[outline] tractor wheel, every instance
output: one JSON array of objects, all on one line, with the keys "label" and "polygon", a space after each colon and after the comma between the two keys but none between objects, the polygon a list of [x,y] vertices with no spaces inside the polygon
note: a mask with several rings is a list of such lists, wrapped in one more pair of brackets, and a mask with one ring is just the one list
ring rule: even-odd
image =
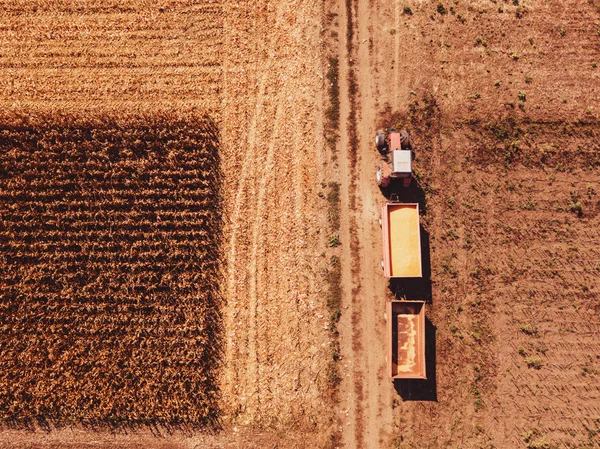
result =
[{"label": "tractor wheel", "polygon": [[400,132],[401,148],[405,150],[407,150],[411,148],[410,136],[407,130],[403,128]]},{"label": "tractor wheel", "polygon": [[380,130],[376,132],[376,138],[375,140],[376,146],[379,152],[383,154],[385,151],[387,146],[386,139],[386,135],[384,131]]},{"label": "tractor wheel", "polygon": [[383,218],[379,217],[378,222],[381,229],[382,227],[382,219]]},{"label": "tractor wheel", "polygon": [[378,166],[376,173],[376,178],[378,186],[381,187],[382,185],[383,179],[383,175],[381,166]]}]

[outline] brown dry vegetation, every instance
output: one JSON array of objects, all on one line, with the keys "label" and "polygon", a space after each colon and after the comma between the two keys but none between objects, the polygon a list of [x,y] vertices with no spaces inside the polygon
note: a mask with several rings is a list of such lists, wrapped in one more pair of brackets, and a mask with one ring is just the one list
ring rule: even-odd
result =
[{"label": "brown dry vegetation", "polygon": [[325,70],[320,41],[322,4],[318,1],[260,1],[230,5],[228,16],[225,20],[223,114],[221,133],[224,151],[223,168],[228,183],[224,190],[226,268],[224,285],[227,302],[224,312],[226,355],[223,375],[224,419],[238,426],[253,426],[307,432],[302,445],[315,446],[317,440],[327,440],[332,417],[329,362],[335,356],[330,334],[331,324],[326,302],[328,293],[325,280],[331,270],[327,213],[329,188],[326,182],[322,117],[324,101],[322,94]]},{"label": "brown dry vegetation", "polygon": [[[290,448],[327,442],[331,431],[335,352],[326,278],[335,285],[336,264],[331,264],[327,207],[336,208],[336,196],[326,182],[322,117],[324,72],[320,38],[322,5],[319,1],[254,2],[173,0],[153,1],[34,1],[0,1],[0,104],[14,115],[4,118],[1,126],[13,130],[15,115],[25,117],[6,145],[8,176],[46,177],[31,182],[56,194],[27,216],[22,210],[39,201],[26,196],[17,198],[14,218],[23,215],[40,227],[45,220],[74,234],[66,247],[41,243],[47,234],[37,234],[32,249],[42,261],[30,270],[52,269],[56,304],[38,310],[43,323],[31,327],[66,353],[64,361],[31,345],[31,359],[42,361],[22,382],[38,379],[44,372],[56,372],[56,380],[37,385],[36,398],[1,404],[13,414],[4,416],[3,424],[46,418],[58,425],[75,422],[172,424],[182,421],[201,426],[218,418],[223,436],[185,438],[179,435],[156,441],[143,432],[111,438],[101,434],[55,433],[44,435],[6,431],[0,435],[0,443],[30,445],[38,439],[42,445],[67,445],[92,440],[99,446],[182,445],[198,444],[261,447],[268,441]],[[177,192],[198,187],[174,182],[179,165],[192,171],[207,160],[201,150],[209,147],[192,130],[207,113],[219,128],[219,158],[210,169],[218,180],[222,208],[211,218],[212,198],[178,199]],[[197,217],[218,220],[223,211],[222,236],[189,229]],[[7,155],[24,150],[29,141],[41,167],[17,166]],[[102,340],[102,329],[110,329],[112,337],[97,348],[81,339],[74,323],[89,327],[92,341]],[[202,271],[203,253],[222,255],[219,276]],[[28,361],[10,358],[20,347],[2,360],[7,378]],[[60,197],[63,187],[86,197],[74,207]],[[5,260],[20,236],[20,228],[5,238]],[[33,277],[28,296],[36,299],[45,286]],[[146,310],[140,301],[156,289],[154,310]],[[34,320],[26,307],[20,306],[13,319]],[[7,272],[3,287],[17,283],[17,274]],[[85,227],[101,226],[102,234],[83,235]],[[101,295],[98,304],[81,305],[95,294]],[[152,156],[173,150],[177,159]],[[108,272],[96,273],[101,256]],[[7,210],[14,197],[8,193],[2,207]],[[15,300],[3,294],[1,303],[10,306]],[[187,156],[178,152],[190,144],[194,149]],[[171,361],[181,366],[164,368],[158,364]],[[162,258],[160,270],[154,268],[154,257]],[[86,265],[74,265],[73,258],[82,258]],[[26,385],[17,383],[14,390],[27,391]],[[58,401],[44,409],[55,393]],[[120,163],[110,160],[118,149]],[[65,156],[64,168],[54,159]],[[135,377],[147,383],[137,388]],[[27,115],[38,117],[28,125]],[[5,338],[15,339],[8,329]]]},{"label": "brown dry vegetation", "polygon": [[217,290],[221,219],[218,180],[218,139],[216,126],[206,118],[159,116],[40,117],[29,115],[3,117],[0,126],[0,298],[0,419],[4,424],[53,426],[71,423],[132,426],[136,424],[169,425],[180,424],[205,425],[218,420],[217,378],[221,345],[220,299]]}]

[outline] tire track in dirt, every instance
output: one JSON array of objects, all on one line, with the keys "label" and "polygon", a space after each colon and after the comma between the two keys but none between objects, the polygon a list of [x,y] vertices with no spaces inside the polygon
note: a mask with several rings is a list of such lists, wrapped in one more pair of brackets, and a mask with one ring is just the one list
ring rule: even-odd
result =
[{"label": "tire track in dirt", "polygon": [[279,101],[277,108],[273,125],[274,132],[268,148],[266,159],[263,169],[258,171],[262,174],[258,180],[258,186],[256,212],[256,218],[253,222],[252,229],[252,235],[251,252],[249,262],[249,288],[248,292],[250,313],[249,326],[250,335],[249,342],[249,359],[255,363],[252,366],[254,377],[254,385],[256,385],[255,397],[257,400],[256,408],[260,406],[260,387],[258,379],[258,372],[260,363],[257,348],[258,344],[257,319],[259,303],[258,292],[263,291],[262,277],[257,271],[257,266],[259,261],[258,248],[264,237],[265,227],[262,218],[264,214],[265,202],[265,196],[267,193],[267,186],[274,174],[274,166],[275,144],[279,135],[278,131],[280,127],[282,112],[283,111],[281,103]]},{"label": "tire track in dirt", "polygon": [[[247,192],[249,179],[253,179],[259,154],[257,140],[258,128],[264,120],[264,111],[268,98],[265,94],[268,84],[272,81],[273,73],[267,69],[272,63],[272,56],[268,55],[262,62],[259,58],[265,48],[271,48],[273,44],[273,36],[257,45],[255,51],[254,72],[259,75],[256,98],[254,102],[254,110],[248,125],[248,131],[244,154],[240,166],[238,183],[231,215],[228,217],[231,224],[231,234],[227,259],[228,273],[227,298],[235,298],[238,264],[237,246],[238,232],[243,221],[241,216],[242,206],[247,203],[247,198],[252,197],[263,199],[266,181],[263,176],[257,181],[264,192],[253,195]],[[257,293],[256,277],[258,234],[260,229],[256,220],[248,220],[253,222],[251,251],[249,273],[243,273],[250,276],[249,286],[249,316],[248,360],[253,363],[245,365],[245,369],[248,374],[246,391],[258,392],[258,360],[256,339]],[[239,359],[238,354],[234,354],[235,350],[232,335],[230,333],[226,343],[226,360],[231,361]],[[234,307],[228,307],[227,323],[233,324],[236,320],[236,311]],[[260,202],[255,217],[260,217],[262,205]],[[226,394],[234,395],[231,384]],[[259,394],[251,394],[251,398],[258,398]],[[254,189],[258,183],[253,183],[249,188]],[[269,154],[272,159],[272,151],[269,147]],[[244,233],[248,234],[248,230],[244,229]],[[233,367],[234,373],[238,369]]]},{"label": "tire track in dirt", "polygon": [[[327,260],[322,254],[326,236],[321,234],[326,217],[323,208],[319,170],[321,147],[316,136],[319,129],[322,74],[319,54],[314,52],[319,37],[320,3],[294,0],[280,2],[264,1],[233,6],[245,21],[230,24],[235,37],[233,41],[247,46],[245,62],[232,66],[229,99],[236,114],[229,114],[231,131],[227,135],[228,173],[233,179],[229,196],[230,214],[226,275],[228,304],[226,311],[227,351],[223,395],[229,414],[227,420],[238,428],[258,426],[295,431],[310,423],[307,433],[315,432],[314,423],[327,421],[320,396],[325,373],[320,369],[329,357],[327,319],[320,283]],[[244,85],[250,86],[251,92],[244,91]],[[237,94],[239,101],[230,99]]]},{"label": "tire track in dirt", "polygon": [[[246,194],[246,184],[250,175],[250,171],[253,166],[251,163],[256,157],[256,135],[258,123],[261,114],[264,98],[265,87],[268,74],[266,73],[261,76],[253,115],[250,121],[248,129],[247,149],[242,160],[240,174],[232,212],[228,218],[231,224],[231,236],[229,242],[229,251],[227,257],[228,275],[227,294],[227,298],[235,298],[237,258],[237,240],[238,232],[241,221],[241,210]],[[225,356],[225,360],[233,362],[239,358],[233,341],[233,334],[229,333],[226,343]],[[233,323],[237,320],[235,315],[237,311],[234,307],[227,307],[227,323]],[[231,383],[225,386],[224,391],[226,395],[234,395],[232,380],[229,376],[227,380]],[[255,350],[251,344],[248,351],[252,354]],[[235,372],[236,368],[232,366],[232,371]],[[250,358],[252,361],[256,358]]]},{"label": "tire track in dirt", "polygon": [[359,205],[358,212],[361,270],[362,304],[363,316],[362,323],[364,329],[362,346],[369,349],[363,355],[363,384],[364,398],[365,446],[369,448],[379,447],[382,443],[382,438],[391,431],[392,415],[391,410],[392,398],[395,393],[392,384],[385,374],[386,323],[383,319],[384,314],[388,281],[375,273],[380,273],[379,264],[381,257],[381,236],[377,221],[379,214],[379,206],[386,201],[374,182],[374,171],[379,159],[373,145],[377,115],[376,107],[377,77],[372,76],[372,68],[376,66],[376,57],[372,53],[370,43],[374,38],[373,34],[377,27],[376,9],[374,3],[368,0],[358,0],[357,14],[361,19],[357,26],[357,40],[360,44],[357,49],[357,80],[360,92],[359,118],[357,122],[358,130],[360,156],[357,168]]}]

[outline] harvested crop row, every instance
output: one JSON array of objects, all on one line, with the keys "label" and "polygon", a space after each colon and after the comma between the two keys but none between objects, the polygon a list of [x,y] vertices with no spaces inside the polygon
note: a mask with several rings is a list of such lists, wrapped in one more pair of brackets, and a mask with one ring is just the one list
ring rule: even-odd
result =
[{"label": "harvested crop row", "polygon": [[218,138],[215,125],[207,118],[172,118],[167,115],[117,118],[3,117],[0,126],[0,420],[5,423],[136,423],[206,425],[218,417],[216,384],[220,343],[220,305],[217,282],[221,220],[218,184]]},{"label": "harvested crop row", "polygon": [[55,104],[69,110],[85,110],[94,107],[103,107],[106,111],[123,107],[147,110],[164,104],[195,107],[216,117],[218,111],[221,76],[222,5],[220,0],[147,2],[138,0],[123,5],[119,2],[90,0],[49,2],[45,1],[26,2],[0,0],[0,71],[4,76],[0,77],[0,104],[18,107]]}]

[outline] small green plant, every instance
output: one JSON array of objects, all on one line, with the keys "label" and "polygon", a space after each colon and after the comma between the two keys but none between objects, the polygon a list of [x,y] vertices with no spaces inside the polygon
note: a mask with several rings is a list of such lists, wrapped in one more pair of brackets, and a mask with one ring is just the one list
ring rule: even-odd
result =
[{"label": "small green plant", "polygon": [[560,36],[563,37],[565,36],[566,32],[564,29],[560,29],[559,32]]},{"label": "small green plant", "polygon": [[479,36],[475,39],[474,46],[480,46],[487,47],[487,40],[483,39],[483,38]]},{"label": "small green plant", "polygon": [[552,449],[555,447],[545,440],[538,440],[530,442],[526,445],[527,449]]},{"label": "small green plant", "polygon": [[446,234],[446,238],[450,239],[451,240],[457,240],[459,237],[455,230],[454,230],[450,228],[450,229],[447,230]]},{"label": "small green plant", "polygon": [[587,184],[587,194],[590,198],[597,193],[593,185],[591,184]]},{"label": "small green plant", "polygon": [[532,441],[532,440],[540,435],[539,431],[537,429],[533,429],[530,431],[526,432],[522,434],[522,438],[525,443],[528,443]]},{"label": "small green plant", "polygon": [[449,274],[452,278],[456,278],[457,277],[457,273],[448,260],[446,260],[442,262],[442,267],[445,272]]},{"label": "small green plant", "polygon": [[518,61],[520,59],[520,55],[518,53],[513,52],[510,56],[514,61]]},{"label": "small green plant", "polygon": [[445,6],[440,2],[439,2],[436,9],[437,9],[437,12],[441,15],[447,15],[448,12]]},{"label": "small green plant", "polygon": [[480,93],[478,92],[476,92],[471,95],[472,100],[473,99],[480,99],[481,97]]},{"label": "small green plant", "polygon": [[521,19],[524,15],[526,11],[524,7],[520,6],[518,6],[515,11],[515,17],[519,19]]},{"label": "small green plant", "polygon": [[518,94],[518,99],[523,102],[527,101],[526,100],[526,93],[522,91],[519,91]]},{"label": "small green plant", "polygon": [[330,237],[329,242],[329,247],[334,248],[338,247],[341,243],[339,237],[339,235],[334,235]]},{"label": "small green plant", "polygon": [[594,60],[591,64],[592,68],[595,68],[593,69],[597,68],[597,62],[595,61]]},{"label": "small green plant", "polygon": [[478,411],[482,409],[483,409],[484,405],[482,395],[477,384],[478,383],[473,383],[472,387],[471,388],[471,393],[473,394],[474,398],[474,402],[475,410]]},{"label": "small green plant", "polygon": [[495,87],[499,87],[501,86],[501,82],[502,81],[499,80],[495,81],[494,85]]},{"label": "small green plant", "polygon": [[412,16],[413,14],[413,13],[412,9],[408,6],[404,6],[403,9],[403,14],[405,15]]},{"label": "small green plant", "polygon": [[534,429],[528,432],[527,432],[522,435],[523,441],[527,444],[526,447],[528,449],[553,449],[557,447],[554,445],[541,438],[541,433],[536,429]]},{"label": "small green plant", "polygon": [[536,205],[536,202],[532,200],[528,200],[521,208],[527,210],[534,210]]},{"label": "small green plant", "polygon": [[582,369],[582,375],[585,376],[595,376],[598,374],[598,370],[592,365],[587,362],[586,363]]},{"label": "small green plant", "polygon": [[567,208],[569,212],[575,213],[578,217],[582,217],[583,215],[583,206],[581,202],[577,199],[573,199],[568,203]]},{"label": "small green plant", "polygon": [[530,76],[526,76],[525,79],[525,83],[527,84],[531,84],[533,80],[534,79]]},{"label": "small green plant", "polygon": [[526,334],[527,335],[532,335],[530,336],[536,335],[538,331],[536,327],[529,323],[525,323],[520,326],[520,331]]},{"label": "small green plant", "polygon": [[519,346],[518,348],[518,352],[521,356],[525,357],[529,354],[524,346]]},{"label": "small green plant", "polygon": [[513,140],[506,150],[504,154],[504,160],[506,164],[510,164],[513,160],[515,156],[519,153],[520,149],[518,140],[514,141]]},{"label": "small green plant", "polygon": [[529,368],[533,368],[538,370],[542,368],[543,364],[541,359],[539,357],[535,356],[529,356],[524,358],[527,365]]}]

